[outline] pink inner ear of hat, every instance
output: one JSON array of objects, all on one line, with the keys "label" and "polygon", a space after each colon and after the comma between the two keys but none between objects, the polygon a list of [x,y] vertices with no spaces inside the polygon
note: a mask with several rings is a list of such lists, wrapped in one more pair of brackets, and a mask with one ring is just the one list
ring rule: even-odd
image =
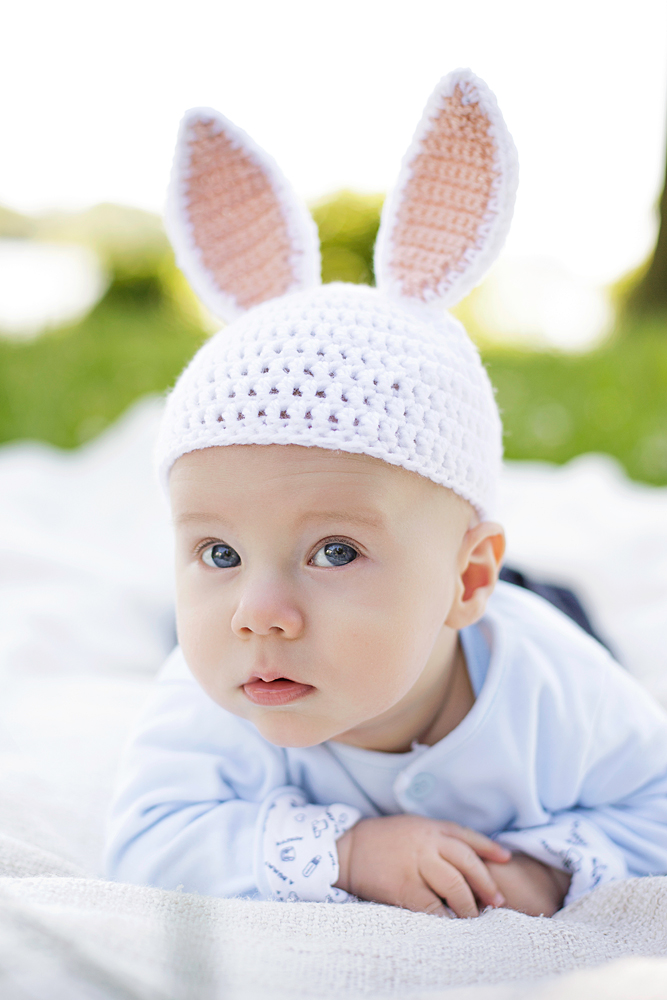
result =
[{"label": "pink inner ear of hat", "polygon": [[219,287],[234,295],[238,307],[244,310],[263,301],[284,295],[296,281],[290,260],[293,250],[281,205],[265,172],[248,153],[221,130],[215,121],[199,120],[191,124],[188,136],[189,160],[186,188],[186,212],[191,228],[193,242],[199,249],[201,262]]},{"label": "pink inner ear of hat", "polygon": [[391,266],[392,277],[400,283],[403,296],[428,301],[438,294],[443,277],[453,271],[463,271],[467,265],[467,254],[478,243],[480,227],[487,220],[494,190],[496,145],[489,131],[490,121],[478,102],[466,101],[458,84],[451,97],[443,97],[441,109],[432,121],[432,126],[421,139],[419,152],[411,164],[411,173],[398,208],[392,236],[393,252]]}]

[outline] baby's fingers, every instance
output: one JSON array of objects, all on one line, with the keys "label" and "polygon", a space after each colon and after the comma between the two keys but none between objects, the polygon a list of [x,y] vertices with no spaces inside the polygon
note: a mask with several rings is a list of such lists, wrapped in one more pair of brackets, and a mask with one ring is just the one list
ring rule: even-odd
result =
[{"label": "baby's fingers", "polygon": [[444,836],[441,841],[440,852],[441,858],[457,869],[477,898],[485,905],[498,906],[503,906],[505,901],[488,868],[473,849],[457,838]]},{"label": "baby's fingers", "polygon": [[448,916],[448,911],[441,898],[429,889],[427,885],[421,885],[413,888],[407,899],[401,901],[399,905],[416,912],[422,912],[433,915],[442,916]]},{"label": "baby's fingers", "polygon": [[433,857],[420,871],[421,876],[433,892],[437,894],[457,917],[465,918],[478,916],[478,908],[472,891],[461,871],[456,867],[441,857]]},{"label": "baby's fingers", "polygon": [[447,836],[457,838],[470,846],[480,857],[500,863],[509,861],[512,857],[511,852],[488,837],[470,828],[462,826],[456,823],[445,821],[442,825],[442,830]]}]

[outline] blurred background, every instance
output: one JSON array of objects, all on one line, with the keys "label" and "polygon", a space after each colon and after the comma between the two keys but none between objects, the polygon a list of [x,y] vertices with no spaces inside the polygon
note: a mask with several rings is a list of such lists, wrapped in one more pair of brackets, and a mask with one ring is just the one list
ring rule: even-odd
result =
[{"label": "blurred background", "polygon": [[336,4],[307,0],[188,0],[117,0],[113,5],[72,0],[24,0],[4,9],[0,89],[0,443],[28,437],[71,449],[93,438],[141,396],[166,390],[197,347],[216,328],[177,271],[160,219],[178,122],[186,107],[216,106],[269,151],[310,206],[323,240],[323,280],[373,281],[372,254],[384,193],[390,188],[426,100],[440,76],[456,66],[469,66],[493,88],[519,151],[521,177],[515,220],[504,252],[486,279],[456,310],[482,350],[504,416],[506,457],[562,463],[583,452],[615,455],[633,479],[667,485],[667,220],[664,190],[667,93],[667,5],[661,0],[454,3],[450,0],[337,0]]}]

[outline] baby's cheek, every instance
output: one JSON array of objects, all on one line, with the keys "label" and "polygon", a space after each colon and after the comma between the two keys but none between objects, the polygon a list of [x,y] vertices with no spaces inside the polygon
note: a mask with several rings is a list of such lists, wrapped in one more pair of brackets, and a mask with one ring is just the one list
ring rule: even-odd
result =
[{"label": "baby's cheek", "polygon": [[404,696],[414,683],[413,671],[403,657],[397,657],[395,648],[384,648],[376,644],[367,650],[365,656],[350,661],[339,680],[334,696],[337,711],[343,721],[351,726],[371,719],[394,706]]},{"label": "baby's cheek", "polygon": [[229,664],[227,636],[220,615],[210,614],[204,606],[188,605],[177,610],[177,630],[179,642],[186,661],[193,674],[207,692],[220,703],[220,695],[224,691],[222,665]]}]

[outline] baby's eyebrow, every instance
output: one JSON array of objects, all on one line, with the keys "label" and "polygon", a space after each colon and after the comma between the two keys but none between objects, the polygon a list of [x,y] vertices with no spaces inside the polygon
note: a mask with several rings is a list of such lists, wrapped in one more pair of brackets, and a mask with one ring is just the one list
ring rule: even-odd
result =
[{"label": "baby's eyebrow", "polygon": [[[296,523],[300,524],[312,521],[321,522],[325,521],[354,524],[369,527],[381,527],[385,522],[385,518],[380,514],[374,514],[351,510],[338,511],[332,510],[313,510],[305,512],[296,518]],[[182,525],[191,523],[214,522],[223,523],[223,519],[217,515],[212,513],[191,511],[179,514],[174,520],[174,525]]]},{"label": "baby's eyebrow", "polygon": [[185,512],[174,518],[174,524],[185,524],[195,522],[199,523],[204,522],[209,522],[213,521],[222,522],[222,518],[214,514],[205,512]]},{"label": "baby's eyebrow", "polygon": [[304,513],[298,520],[299,522],[316,521],[326,521],[343,522],[372,527],[381,527],[384,523],[384,518],[379,514],[367,514],[350,510],[342,511],[317,510]]}]

